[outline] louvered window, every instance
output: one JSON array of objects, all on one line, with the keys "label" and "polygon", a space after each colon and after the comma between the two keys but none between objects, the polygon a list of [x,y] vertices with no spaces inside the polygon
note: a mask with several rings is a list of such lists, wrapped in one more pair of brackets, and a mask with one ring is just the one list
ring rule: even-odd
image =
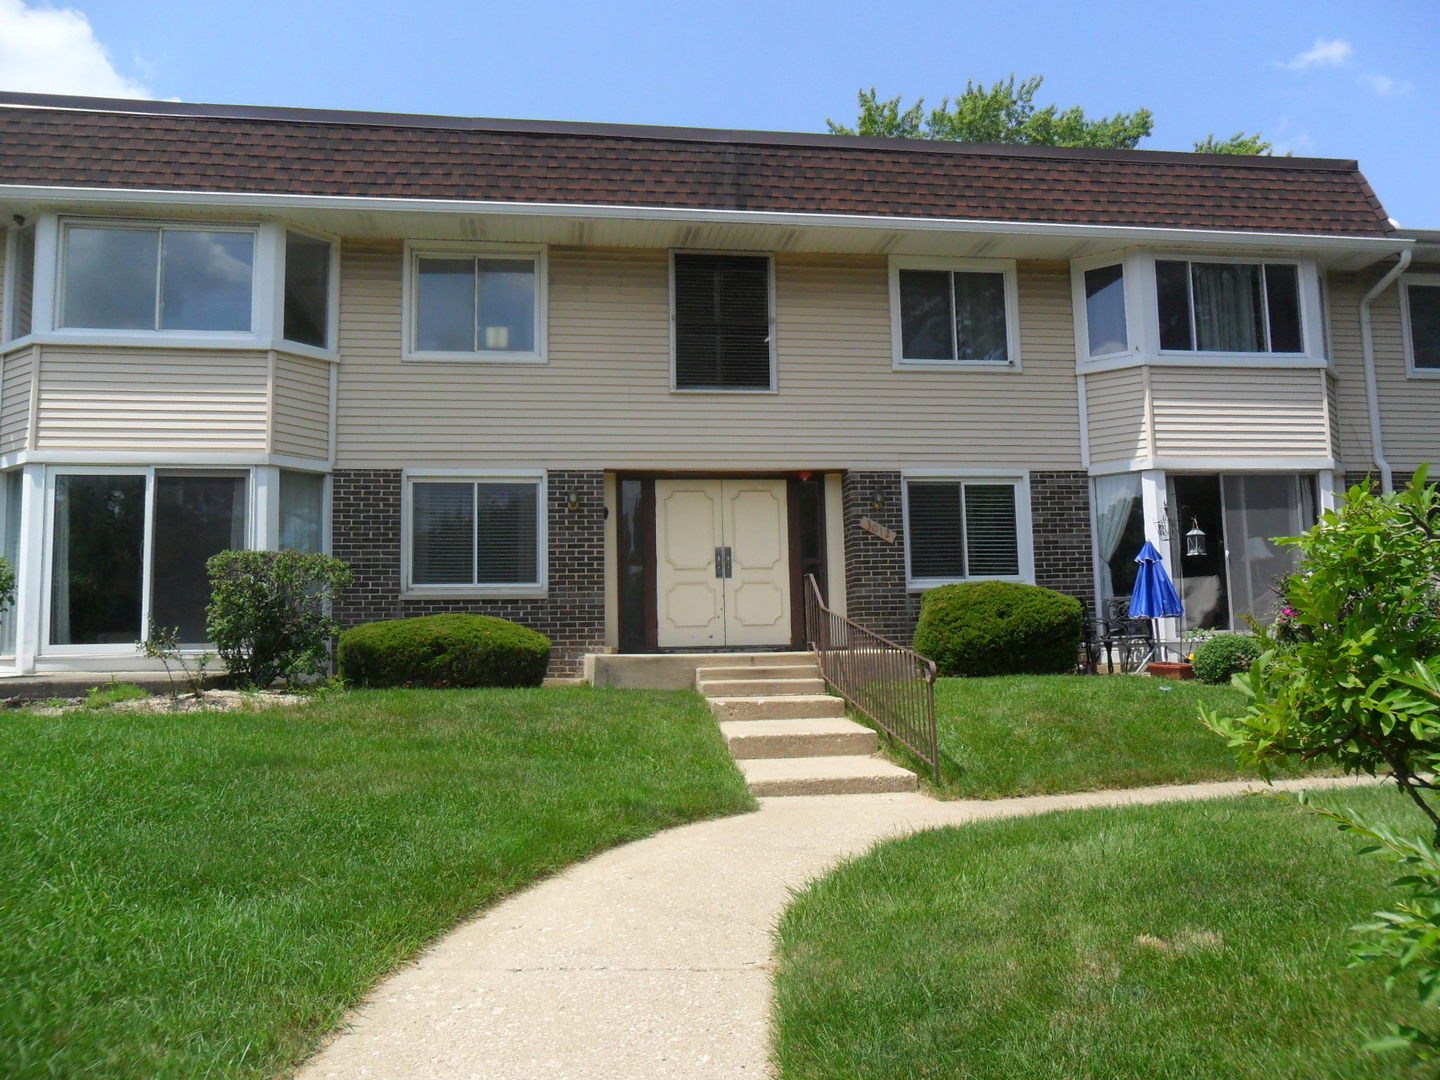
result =
[{"label": "louvered window", "polygon": [[907,542],[911,584],[920,586],[962,579],[1019,577],[1021,570],[1018,487],[1014,482],[938,480],[908,480],[906,485],[907,513]]},{"label": "louvered window", "polygon": [[673,255],[674,386],[682,390],[767,391],[773,389],[772,343],[773,333],[770,294],[770,260],[768,256],[677,253]]},{"label": "louvered window", "polygon": [[538,480],[478,479],[474,480],[416,480],[411,483],[411,563],[410,584],[414,587],[540,587],[543,583],[541,572],[541,485]]}]

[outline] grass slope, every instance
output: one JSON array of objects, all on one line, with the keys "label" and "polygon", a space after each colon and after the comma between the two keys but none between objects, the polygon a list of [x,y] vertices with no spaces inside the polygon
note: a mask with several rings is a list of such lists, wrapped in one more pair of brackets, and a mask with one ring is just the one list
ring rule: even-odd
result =
[{"label": "grass slope", "polygon": [[0,807],[0,1074],[9,1077],[252,1077],[278,1075],[304,1056],[374,980],[466,915],[547,873],[600,850],[687,821],[750,809],[754,806],[701,701],[692,695],[578,688],[510,691],[382,691],[338,695],[301,710],[159,716],[107,711],[0,715]]},{"label": "grass slope", "polygon": [[[804,890],[780,922],[776,992],[777,1059],[783,1080],[890,1080],[896,1076],[975,1080],[1176,1080],[1397,1077],[1406,1075],[1399,1057],[1369,1055],[1358,1048],[1389,1020],[1418,1019],[1412,987],[1386,992],[1376,969],[1345,969],[1351,926],[1385,903],[1393,866],[1351,854],[1359,845],[1317,819],[1266,799],[1231,799],[1213,802],[1064,813],[932,831],[880,846]],[[1328,800],[1417,831],[1425,829],[1418,815],[1393,789],[1331,793]]]},{"label": "grass slope", "polygon": [[1238,710],[1245,699],[1230,687],[1136,677],[1050,675],[938,680],[936,691],[937,726],[943,762],[942,779],[937,792],[942,798],[990,798],[1229,779],[1256,775],[1237,770],[1232,752],[1197,720],[1200,706]]}]

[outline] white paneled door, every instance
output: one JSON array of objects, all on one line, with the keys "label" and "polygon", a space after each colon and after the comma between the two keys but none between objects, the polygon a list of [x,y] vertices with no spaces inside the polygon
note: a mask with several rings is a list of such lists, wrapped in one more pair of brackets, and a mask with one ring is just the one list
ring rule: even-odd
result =
[{"label": "white paneled door", "polygon": [[661,647],[746,647],[788,644],[791,638],[789,551],[785,480],[781,479],[656,480],[658,643]]}]

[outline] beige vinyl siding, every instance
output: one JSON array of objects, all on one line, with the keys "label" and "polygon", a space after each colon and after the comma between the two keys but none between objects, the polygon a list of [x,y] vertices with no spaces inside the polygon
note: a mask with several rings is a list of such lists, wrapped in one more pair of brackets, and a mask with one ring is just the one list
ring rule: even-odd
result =
[{"label": "beige vinyl siding", "polygon": [[1148,411],[1146,407],[1143,369],[1131,368],[1086,376],[1086,395],[1091,464],[1128,461],[1150,455],[1150,432]]},{"label": "beige vinyl siding", "polygon": [[21,349],[6,356],[3,361],[3,373],[0,377],[0,453],[14,453],[28,448],[32,377],[34,369],[34,347]]},{"label": "beige vinyl siding", "polygon": [[[1440,379],[1408,376],[1398,285],[1392,285],[1374,301],[1371,310],[1378,396],[1385,455],[1397,471],[1410,471],[1423,462],[1440,461]],[[1385,271],[1379,270],[1361,274],[1333,275],[1330,280],[1331,314],[1342,461],[1350,471],[1367,471],[1372,465],[1359,312],[1360,301]],[[1435,267],[1415,267],[1413,272],[1435,272]]]},{"label": "beige vinyl siding", "polygon": [[1150,371],[1156,454],[1162,458],[1193,457],[1328,457],[1326,394],[1321,370],[1168,368],[1156,367]]},{"label": "beige vinyl siding", "polygon": [[274,358],[272,446],[274,453],[326,460],[329,454],[330,362],[279,352]]},{"label": "beige vinyl siding", "polygon": [[401,361],[401,244],[345,244],[341,307],[338,462],[341,468],[413,465],[732,469],[941,466],[1079,468],[1079,443],[1068,269],[1060,263],[1021,263],[1018,283],[1023,372],[897,372],[892,369],[887,263],[883,257],[776,255],[778,394],[689,394],[670,391],[669,262],[665,251],[554,248],[549,254],[548,364],[406,363]]},{"label": "beige vinyl siding", "polygon": [[268,354],[262,350],[132,350],[47,346],[38,368],[40,393],[35,450],[263,452],[266,448]]},{"label": "beige vinyl siding", "polygon": [[[1331,349],[1334,377],[1338,441],[1337,458],[1350,471],[1368,471],[1372,464],[1368,406],[1365,384],[1359,305],[1365,292],[1377,279],[1374,275],[1334,274],[1327,281]],[[1386,359],[1385,364],[1398,364],[1403,375],[1404,357],[1397,355]]]}]

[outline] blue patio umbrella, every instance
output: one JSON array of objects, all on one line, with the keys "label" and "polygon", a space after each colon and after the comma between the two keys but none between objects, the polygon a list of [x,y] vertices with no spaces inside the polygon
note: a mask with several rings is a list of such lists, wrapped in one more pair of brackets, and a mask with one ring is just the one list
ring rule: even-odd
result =
[{"label": "blue patio umbrella", "polygon": [[[1184,611],[1182,602],[1163,564],[1162,557],[1153,544],[1146,541],[1135,558],[1139,568],[1131,596],[1130,617],[1156,619],[1183,615]],[[1157,647],[1159,643],[1159,632],[1157,623],[1154,638]]]}]

